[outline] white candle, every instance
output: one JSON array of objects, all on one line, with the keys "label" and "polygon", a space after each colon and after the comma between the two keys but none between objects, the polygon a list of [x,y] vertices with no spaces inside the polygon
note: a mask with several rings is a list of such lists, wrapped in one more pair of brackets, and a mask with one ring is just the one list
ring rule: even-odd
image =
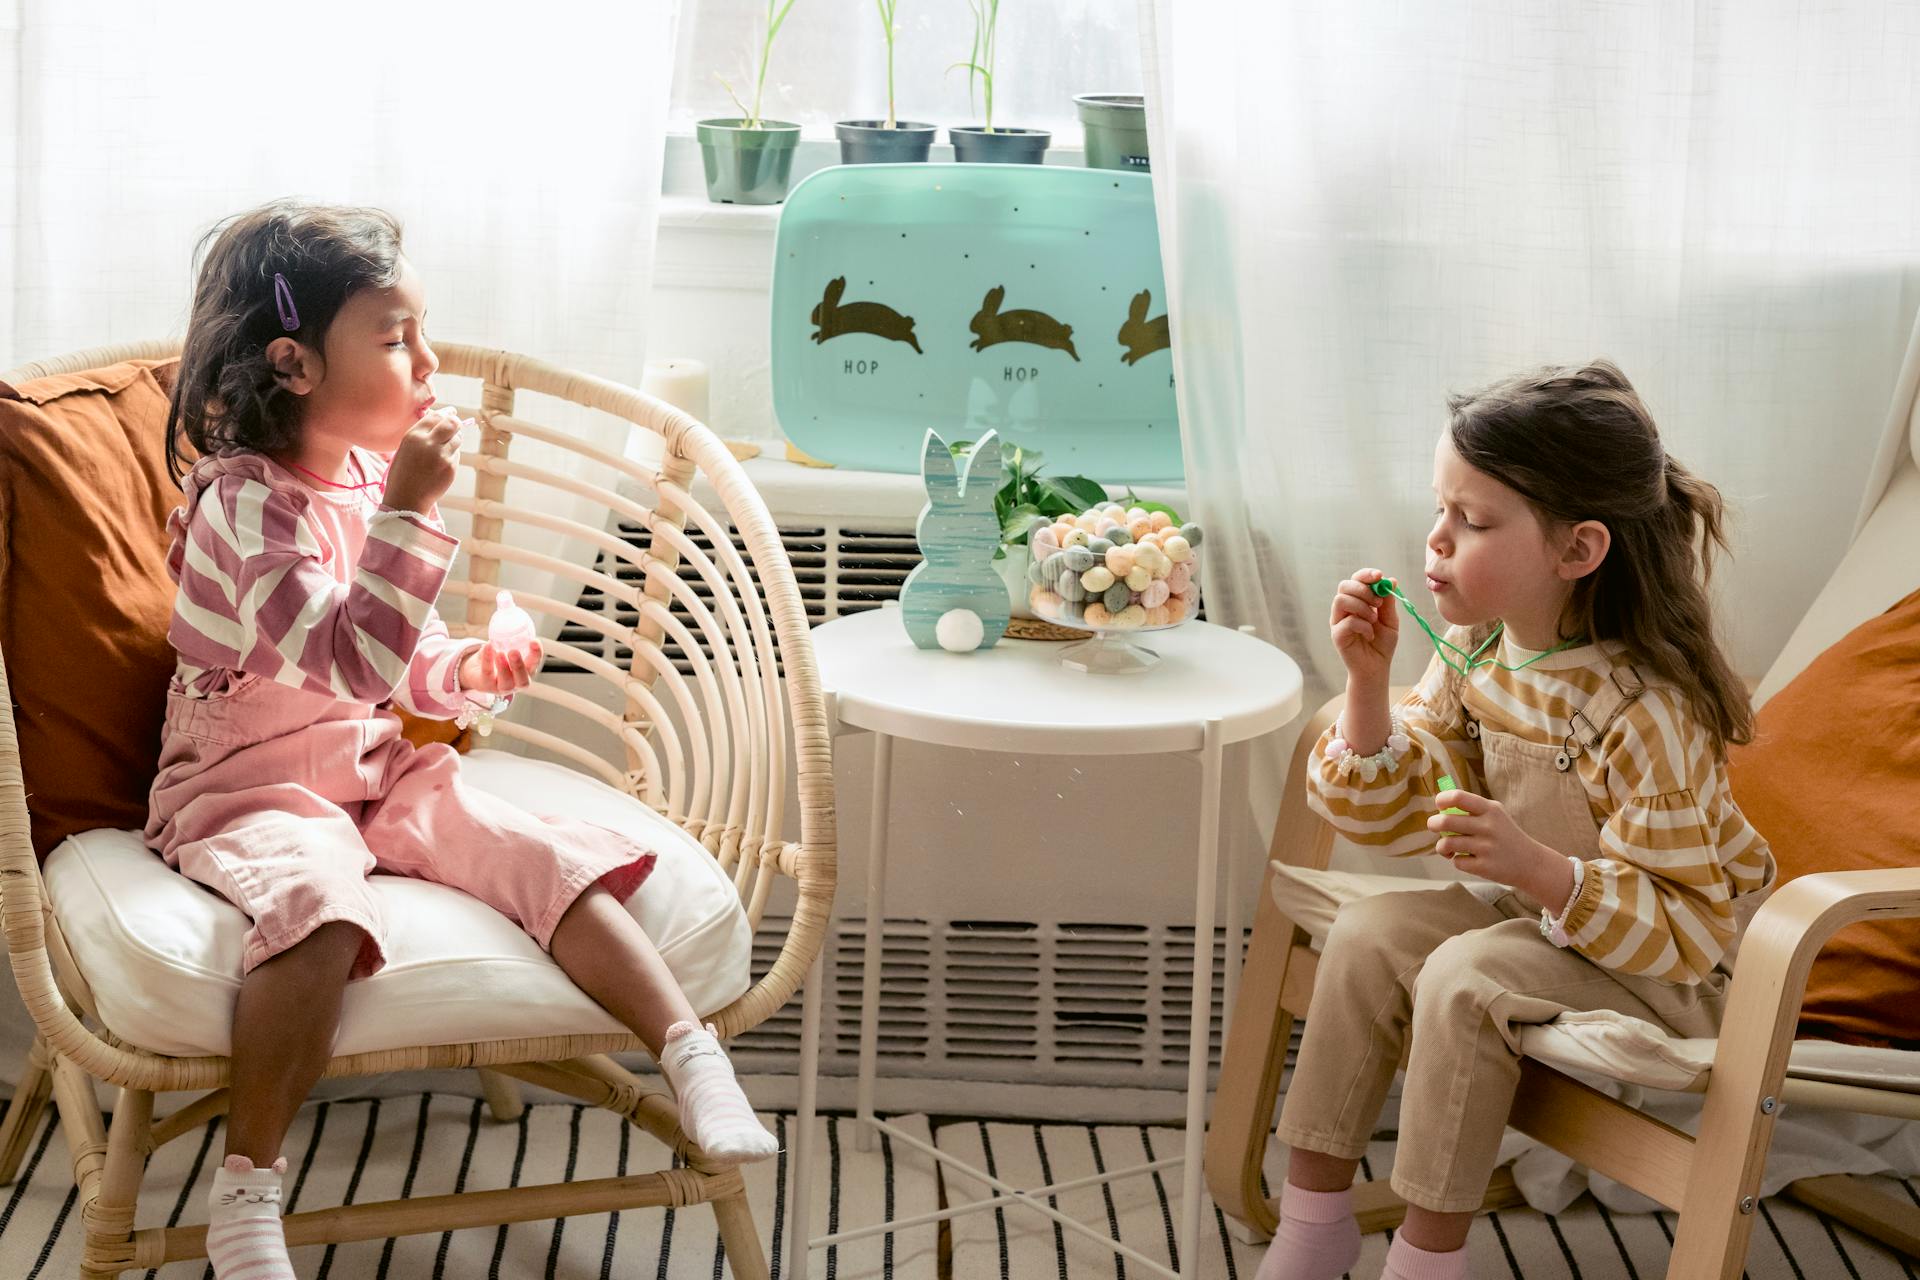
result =
[{"label": "white candle", "polygon": [[[707,425],[709,409],[709,384],[707,367],[703,362],[688,358],[665,358],[646,361],[640,390],[678,408]],[[662,457],[663,443],[658,434],[637,427],[630,435],[627,451],[629,458],[656,465]]]}]

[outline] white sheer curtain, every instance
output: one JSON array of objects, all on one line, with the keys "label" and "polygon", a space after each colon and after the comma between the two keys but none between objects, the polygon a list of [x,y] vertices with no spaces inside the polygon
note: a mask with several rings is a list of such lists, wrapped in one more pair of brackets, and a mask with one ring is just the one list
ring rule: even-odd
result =
[{"label": "white sheer curtain", "polygon": [[[1142,0],[1144,60],[1189,486],[1210,533],[1209,612],[1226,621],[1249,622],[1302,661],[1313,693],[1330,696],[1342,678],[1326,632],[1327,601],[1338,578],[1364,564],[1415,576],[1430,515],[1430,458],[1446,395],[1527,365],[1610,355],[1636,380],[1676,456],[1720,486],[1734,507],[1737,559],[1720,581],[1722,619],[1739,669],[1763,672],[1846,545],[1920,294],[1920,88],[1920,6],[1910,3],[1637,3],[1339,0],[1272,6],[1217,0]],[[1398,674],[1411,680],[1429,656],[1410,628]]]},{"label": "white sheer curtain", "polygon": [[[0,49],[13,91],[0,96],[0,331],[0,367],[71,350],[183,332],[189,301],[191,252],[201,233],[221,217],[278,195],[383,206],[399,216],[428,293],[431,337],[514,350],[637,385],[643,368],[674,38],[674,6],[665,0],[600,0],[536,10],[500,1],[428,6],[348,0],[322,7],[217,0],[178,6],[119,0],[16,0],[0,6]],[[8,983],[0,988],[0,1080],[13,1080],[26,1034],[26,1017]],[[625,430],[604,415],[558,413],[533,401],[522,410],[581,429],[618,453]],[[509,568],[507,585],[572,598],[578,587]],[[534,530],[517,536],[528,549],[580,559],[576,549]],[[472,404],[477,392],[446,378],[441,394]]]}]

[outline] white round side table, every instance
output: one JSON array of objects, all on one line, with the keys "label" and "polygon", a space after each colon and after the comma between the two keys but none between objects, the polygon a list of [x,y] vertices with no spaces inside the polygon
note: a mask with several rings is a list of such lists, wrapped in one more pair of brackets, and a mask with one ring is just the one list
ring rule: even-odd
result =
[{"label": "white round side table", "polygon": [[[906,635],[896,607],[831,620],[810,633],[835,734],[865,730],[876,735],[858,1076],[856,1142],[868,1150],[880,1131],[992,1189],[993,1195],[971,1205],[921,1216],[916,1222],[1007,1204],[1030,1209],[1103,1242],[1157,1274],[1181,1280],[1180,1274],[1047,1205],[1046,1190],[1014,1188],[875,1116],[874,1108],[882,932],[894,740],[1020,754],[1197,754],[1203,768],[1195,863],[1195,958],[1211,956],[1215,927],[1224,749],[1280,729],[1299,713],[1302,675],[1287,654],[1247,633],[1197,621],[1149,637],[1161,660],[1147,671],[1099,675],[1062,666],[1057,643],[1002,639],[994,648],[963,654],[917,649]],[[1186,1274],[1197,1273],[1209,1035],[1213,980],[1211,964],[1193,965],[1184,1156],[1106,1174],[1104,1180],[1183,1164],[1179,1237]],[[816,1098],[823,953],[805,983],[791,1233],[791,1277],[806,1276],[810,1249],[907,1225],[889,1222],[810,1239],[808,1169]],[[1238,971],[1241,904],[1230,880],[1226,905],[1228,1010]]]}]

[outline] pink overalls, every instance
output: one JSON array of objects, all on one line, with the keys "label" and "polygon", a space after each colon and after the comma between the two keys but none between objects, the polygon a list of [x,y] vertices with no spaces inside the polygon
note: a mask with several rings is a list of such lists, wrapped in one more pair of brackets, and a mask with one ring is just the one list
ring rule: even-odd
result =
[{"label": "pink overalls", "polygon": [[[433,519],[382,511],[363,492],[318,493],[260,454],[239,453],[201,460],[185,480],[186,506],[175,513],[169,565],[181,588],[170,636],[182,657],[168,700],[159,773],[152,788],[146,838],[173,866],[232,901],[253,919],[244,954],[246,971],[294,945],[324,922],[349,920],[368,935],[351,976],[369,976],[384,964],[386,925],[366,877],[376,870],[430,880],[467,892],[515,921],[545,949],[559,920],[583,891],[600,882],[623,901],[646,879],[656,856],[625,834],[568,817],[542,818],[463,784],[457,752],[442,743],[416,748],[404,740],[389,699],[421,714],[449,719],[461,707],[457,663],[476,642],[453,640],[431,608],[455,546]],[[384,475],[380,459],[355,452],[362,475]]]}]

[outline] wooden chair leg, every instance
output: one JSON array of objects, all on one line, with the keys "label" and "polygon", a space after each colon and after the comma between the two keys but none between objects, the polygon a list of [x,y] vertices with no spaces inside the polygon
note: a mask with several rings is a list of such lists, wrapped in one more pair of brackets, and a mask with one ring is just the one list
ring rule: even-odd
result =
[{"label": "wooden chair leg", "polygon": [[735,1280],[769,1280],[768,1265],[747,1198],[743,1183],[739,1190],[728,1196],[711,1201],[728,1262]]},{"label": "wooden chair leg", "polygon": [[27,1147],[52,1093],[51,1059],[43,1041],[36,1037],[29,1049],[21,1076],[0,1126],[0,1186],[10,1185],[15,1181]]},{"label": "wooden chair leg", "polygon": [[1920,1259],[1920,1206],[1886,1193],[1867,1178],[1845,1175],[1832,1175],[1800,1179],[1788,1185],[1785,1193],[1814,1210],[1835,1219],[1909,1257]]},{"label": "wooden chair leg", "polygon": [[525,1109],[518,1081],[493,1070],[478,1067],[477,1072],[480,1080],[483,1096],[495,1121],[502,1123],[517,1122]]},{"label": "wooden chair leg", "polygon": [[116,1276],[137,1265],[133,1240],[139,1192],[152,1143],[153,1093],[122,1088],[119,1094],[108,1135],[105,1161],[91,1202],[83,1204],[81,1214],[86,1233],[81,1272],[87,1278]]},{"label": "wooden chair leg", "polygon": [[1260,1186],[1263,1161],[1288,1048],[1294,1015],[1281,1004],[1295,942],[1305,937],[1281,911],[1270,894],[1271,869],[1263,879],[1256,907],[1254,928],[1243,967],[1222,1061],[1207,1138],[1204,1161],[1209,1191],[1222,1212],[1260,1235],[1271,1235],[1278,1220]]}]

